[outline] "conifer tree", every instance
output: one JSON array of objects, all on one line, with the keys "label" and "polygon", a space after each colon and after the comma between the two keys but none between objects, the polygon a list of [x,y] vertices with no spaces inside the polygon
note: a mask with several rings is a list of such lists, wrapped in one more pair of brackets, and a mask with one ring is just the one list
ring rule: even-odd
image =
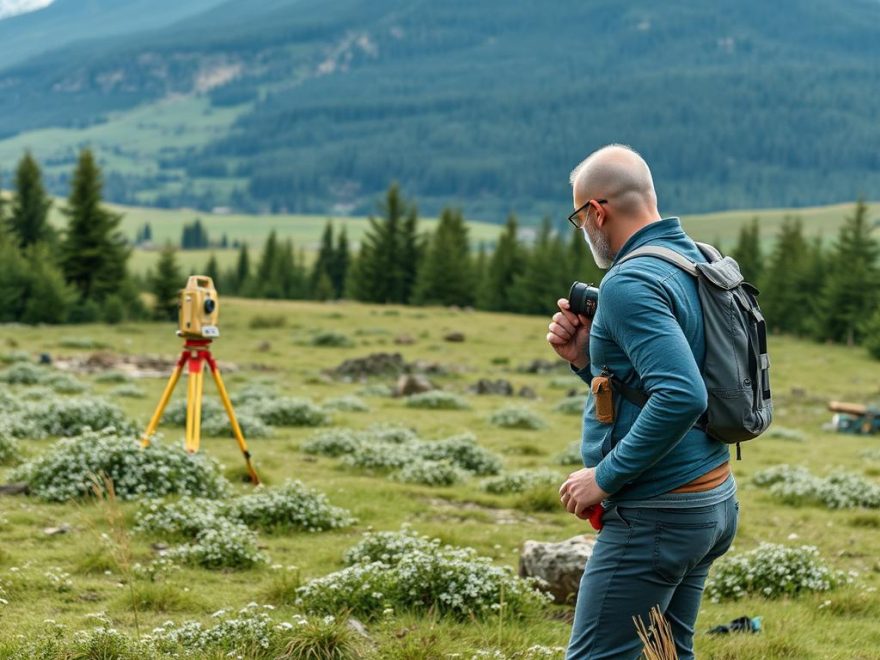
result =
[{"label": "conifer tree", "polygon": [[340,298],[344,295],[347,277],[350,266],[351,258],[349,251],[348,241],[345,227],[343,226],[338,236],[336,246],[333,253],[333,258],[330,270],[328,272],[332,284],[334,289],[334,298]]},{"label": "conifer tree", "polygon": [[810,274],[811,258],[808,245],[804,238],[800,218],[785,217],[769,260],[761,288],[760,302],[769,331],[802,334],[808,330],[807,325],[811,317],[810,310],[810,300],[815,297],[815,290],[807,281]]},{"label": "conifer tree", "polygon": [[173,320],[177,318],[178,312],[178,292],[184,285],[184,279],[177,261],[175,247],[167,241],[160,254],[155,273],[149,274],[150,291],[155,295],[154,318],[161,320]]},{"label": "conifer tree", "polygon": [[404,200],[397,184],[392,183],[380,208],[383,217],[379,219],[372,216],[368,217],[369,227],[362,241],[360,250],[350,282],[352,295],[359,300],[382,303],[403,303],[408,300],[417,270],[419,251],[417,232],[417,211]]},{"label": "conifer tree", "polygon": [[256,293],[258,297],[278,299],[285,297],[284,284],[282,280],[281,271],[282,250],[278,243],[276,231],[272,230],[267,239],[257,266],[255,288]]},{"label": "conifer tree", "polygon": [[20,321],[29,324],[41,323],[58,324],[67,321],[70,309],[76,298],[76,291],[65,282],[63,274],[52,257],[49,246],[45,243],[37,242],[25,249],[23,253],[25,261],[28,265],[29,283],[25,296],[25,302]]},{"label": "conifer tree", "polygon": [[552,230],[549,218],[544,218],[537,239],[527,259],[524,271],[514,277],[511,294],[514,311],[530,314],[545,314],[557,310],[556,301],[567,294],[571,283],[566,263],[566,248],[560,236]]},{"label": "conifer tree", "polygon": [[303,250],[295,255],[293,242],[287,238],[280,254],[278,268],[278,272],[284,297],[290,299],[302,299],[306,298],[308,283],[306,267],[306,258]]},{"label": "conifer tree", "polygon": [[[330,273],[334,266],[335,254],[332,223],[328,219],[323,232],[321,242],[317,257],[313,265],[309,278],[309,288],[311,292],[316,293],[319,281],[325,274],[330,280]],[[321,294],[326,296],[326,290]],[[317,299],[328,299],[326,297]]]},{"label": "conifer tree", "polygon": [[250,259],[247,243],[242,243],[240,247],[236,264],[234,271],[234,292],[241,295],[245,293],[250,285],[251,273]]},{"label": "conifer tree", "polygon": [[429,239],[425,255],[422,260],[412,298],[413,304],[472,305],[474,301],[474,288],[475,280],[469,245],[467,228],[460,211],[446,208],[442,213],[436,230]]},{"label": "conifer tree", "polygon": [[15,192],[11,206],[9,226],[20,247],[24,248],[40,241],[49,240],[53,233],[48,221],[48,214],[52,203],[43,186],[41,170],[30,152],[26,152],[18,164],[15,180]]},{"label": "conifer tree", "polygon": [[740,266],[740,270],[745,280],[751,283],[757,282],[761,279],[763,267],[763,260],[760,242],[760,231],[758,218],[754,217],[750,223],[741,225],[737,243],[731,254]]},{"label": "conifer tree", "polygon": [[75,286],[82,300],[88,299],[100,303],[108,296],[123,290],[127,276],[126,266],[130,251],[119,229],[122,216],[103,208],[101,199],[102,181],[100,171],[90,150],[82,149],[74,174],[67,205],[63,210],[69,221],[61,249],[62,266],[67,281]]},{"label": "conifer tree", "polygon": [[865,345],[870,355],[875,359],[880,360],[880,307],[878,307],[873,314],[868,319],[863,329],[865,337]]},{"label": "conifer tree", "polygon": [[845,219],[831,253],[820,297],[815,334],[819,340],[827,339],[852,345],[860,342],[863,338],[866,319],[872,316],[880,300],[880,273],[877,262],[880,251],[877,241],[871,235],[872,228],[868,220],[868,206],[859,199],[852,215]]},{"label": "conifer tree", "polygon": [[212,252],[203,272],[207,276],[213,280],[215,287],[221,287],[221,280],[218,263],[215,254]]},{"label": "conifer tree", "polygon": [[474,284],[474,304],[476,305],[479,301],[479,295],[485,285],[485,281],[488,265],[488,256],[485,241],[480,241],[478,245],[477,252],[473,260]]},{"label": "conifer tree", "polygon": [[514,214],[510,214],[507,220],[505,229],[499,239],[487,265],[486,275],[478,297],[478,306],[483,309],[498,311],[512,311],[514,307],[511,292],[514,279],[525,270],[526,262],[526,253],[518,240],[518,223]]}]

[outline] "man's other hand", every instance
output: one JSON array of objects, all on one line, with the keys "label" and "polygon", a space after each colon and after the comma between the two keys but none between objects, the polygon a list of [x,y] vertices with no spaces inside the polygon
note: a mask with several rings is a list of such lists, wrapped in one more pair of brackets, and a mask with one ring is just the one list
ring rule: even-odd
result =
[{"label": "man's other hand", "polygon": [[599,487],[595,480],[595,468],[583,468],[570,474],[568,478],[559,489],[560,499],[567,511],[581,518],[586,518],[583,514],[588,507],[598,504],[611,495]]},{"label": "man's other hand", "polygon": [[588,364],[588,350],[591,319],[583,315],[573,313],[570,309],[569,301],[561,297],[557,302],[560,311],[554,314],[548,328],[547,340],[559,356],[573,364],[579,370]]}]

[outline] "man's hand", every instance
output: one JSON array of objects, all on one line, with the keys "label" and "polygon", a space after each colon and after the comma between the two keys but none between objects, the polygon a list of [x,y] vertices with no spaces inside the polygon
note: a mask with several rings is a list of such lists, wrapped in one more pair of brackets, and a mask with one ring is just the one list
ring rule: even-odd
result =
[{"label": "man's hand", "polygon": [[547,340],[559,356],[573,364],[576,368],[581,369],[588,363],[587,353],[589,342],[589,335],[592,321],[587,317],[570,311],[569,301],[561,297],[557,302],[560,311],[554,314],[548,328]]},{"label": "man's hand", "polygon": [[589,515],[588,508],[599,503],[611,495],[601,489],[595,481],[595,468],[583,468],[570,474],[568,478],[559,489],[560,499],[567,511],[582,519],[587,519]]}]

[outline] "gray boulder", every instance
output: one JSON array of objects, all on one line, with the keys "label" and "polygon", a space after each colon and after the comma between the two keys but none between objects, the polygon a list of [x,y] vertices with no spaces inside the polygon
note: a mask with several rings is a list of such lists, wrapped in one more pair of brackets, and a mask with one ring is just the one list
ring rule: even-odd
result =
[{"label": "gray boulder", "polygon": [[520,558],[519,573],[521,577],[539,577],[546,583],[543,588],[554,597],[555,602],[563,604],[569,602],[574,603],[585,566],[592,553],[595,540],[594,535],[578,535],[564,541],[555,543],[551,542],[525,541]]}]

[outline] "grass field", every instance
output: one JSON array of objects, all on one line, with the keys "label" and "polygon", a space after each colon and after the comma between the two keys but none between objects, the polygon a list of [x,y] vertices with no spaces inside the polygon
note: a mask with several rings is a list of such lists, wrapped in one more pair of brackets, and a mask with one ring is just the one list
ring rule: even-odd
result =
[{"label": "grass field", "polygon": [[[216,355],[241,367],[225,377],[231,394],[254,381],[270,382],[283,393],[321,400],[358,391],[363,385],[326,381],[319,373],[347,359],[378,351],[400,351],[406,359],[429,359],[455,369],[451,375],[432,377],[437,383],[464,396],[472,407],[467,410],[417,410],[392,397],[364,396],[371,413],[336,412],[333,426],[362,428],[379,421],[407,424],[429,439],[472,430],[480,445],[502,456],[505,469],[546,468],[558,470],[561,482],[575,467],[557,465],[554,458],[579,436],[580,417],[554,411],[569,387],[584,391],[584,385],[564,371],[552,375],[522,374],[516,367],[533,359],[551,359],[544,318],[439,309],[224,299]],[[806,465],[817,474],[837,465],[877,480],[880,464],[860,457],[861,450],[880,447],[879,438],[836,435],[821,431],[827,398],[867,402],[880,396],[877,365],[863,351],[775,337],[770,345],[777,426],[802,432],[802,442],[769,437],[744,445],[742,462],[732,461],[741,507],[740,528],[731,555],[754,548],[761,541],[815,544],[834,568],[859,571],[858,584],[826,593],[770,601],[757,596],[716,604],[704,600],[697,625],[697,657],[724,659],[793,658],[879,658],[880,512],[784,506],[749,482],[755,471],[782,462]],[[342,553],[368,529],[397,530],[402,522],[451,544],[472,546],[501,565],[516,566],[525,539],[556,541],[593,530],[567,513],[512,495],[490,495],[477,488],[477,478],[456,486],[433,487],[396,483],[380,475],[341,466],[337,459],[305,455],[299,447],[315,430],[280,427],[273,438],[250,441],[257,468],[270,486],[295,477],[326,493],[333,504],[349,509],[359,520],[354,527],[319,533],[260,534],[260,541],[274,563],[298,566],[304,580],[340,569]],[[117,572],[99,538],[109,527],[96,503],[47,504],[22,496],[0,498],[4,544],[0,550],[0,585],[12,569],[27,566],[37,576],[45,571],[68,572],[73,587],[61,593],[42,584],[8,597],[9,603],[0,607],[0,647],[41,628],[48,618],[77,630],[92,628],[95,612],[105,612],[114,627],[134,634],[135,618]],[[534,644],[565,646],[570,629],[571,606],[551,606],[543,614],[515,624],[498,618],[468,623],[397,611],[392,621],[367,626],[380,658],[468,658],[478,649],[500,648],[508,655]],[[288,596],[279,595],[277,572],[264,568],[228,572],[186,568],[168,578],[166,592],[145,601],[137,615],[141,632],[168,620],[207,619],[220,607],[240,607],[250,602],[273,603],[283,615],[294,611]],[[14,350],[65,356],[91,351],[67,348],[73,338],[116,353],[177,355],[179,347],[172,324],[144,324],[43,328],[0,326],[0,344]],[[515,386],[532,386],[539,399],[526,403],[548,423],[544,431],[506,430],[489,425],[487,415],[511,401],[504,397],[466,395],[466,387],[481,377],[509,379]],[[130,416],[145,423],[166,381],[156,378],[139,381],[146,398],[116,400]],[[710,637],[704,630],[742,615],[763,616],[764,632],[753,636]],[[230,478],[241,480],[241,458],[233,440],[206,438],[202,450],[222,461]],[[312,332],[336,330],[353,340],[349,348],[319,348],[305,345]],[[156,555],[148,540],[134,535],[134,559],[145,564]],[[284,327],[251,330],[250,322],[256,315],[284,317]],[[45,453],[54,440],[22,441],[24,458]],[[113,387],[82,375],[92,395],[108,395]],[[73,528],[69,534],[47,536],[42,529],[66,523]],[[463,343],[447,343],[442,338],[449,331],[465,332]],[[166,440],[180,441],[183,430],[165,427]],[[416,342],[398,347],[392,339],[408,333]],[[138,504],[123,504],[129,526]],[[251,486],[239,483],[235,490],[246,494]],[[209,382],[205,398],[217,398]],[[175,396],[182,399],[186,386],[180,384]]]}]

